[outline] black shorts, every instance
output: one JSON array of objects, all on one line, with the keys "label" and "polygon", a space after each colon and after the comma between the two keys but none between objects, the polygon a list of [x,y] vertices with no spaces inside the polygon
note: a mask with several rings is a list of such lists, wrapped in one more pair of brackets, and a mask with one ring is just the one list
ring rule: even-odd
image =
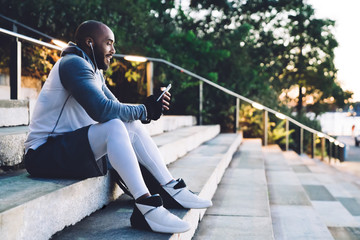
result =
[{"label": "black shorts", "polygon": [[90,125],[76,130],[72,132],[65,133],[61,135],[50,137],[48,138],[47,142],[42,145],[35,150],[29,149],[24,159],[27,171],[34,177],[59,178],[69,178],[82,179],[91,177],[102,176],[107,173],[107,162],[105,156],[97,161],[95,159],[88,140],[88,132]]}]

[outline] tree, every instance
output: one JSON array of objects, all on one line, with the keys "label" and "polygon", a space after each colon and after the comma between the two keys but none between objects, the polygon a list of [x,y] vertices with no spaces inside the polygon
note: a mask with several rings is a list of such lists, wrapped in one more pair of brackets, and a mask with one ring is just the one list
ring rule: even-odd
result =
[{"label": "tree", "polygon": [[[142,0],[134,1],[128,0],[114,1],[92,0],[25,1],[15,0],[0,0],[1,6],[0,13],[48,34],[65,41],[72,40],[77,25],[87,19],[94,19],[106,23],[115,33],[115,46],[118,53],[162,58],[181,66],[238,93],[284,113],[290,112],[285,101],[279,104],[279,96],[293,86],[302,86],[298,89],[307,89],[300,94],[310,95],[314,99],[314,103],[305,109],[318,113],[326,109],[326,104],[333,96],[334,104],[340,106],[352,94],[343,91],[336,81],[336,70],[333,63],[334,55],[333,51],[337,44],[332,33],[333,21],[325,19],[315,19],[312,7],[300,0],[245,1],[211,0],[191,0],[187,9],[172,1]],[[172,81],[173,105],[172,114],[198,114],[198,81],[178,71],[161,64],[155,64],[154,79],[156,87]],[[130,101],[126,94],[130,88],[140,92],[131,102],[140,102],[145,96],[139,90],[144,81],[144,65],[130,63],[118,58],[106,75],[111,87],[121,100]],[[211,87],[205,86],[204,91],[206,101],[204,105],[206,111],[205,120],[209,123],[221,123],[224,129],[230,129],[234,107],[234,98],[226,95]],[[40,69],[41,64],[51,63],[51,57],[34,64]],[[298,110],[303,107],[301,95],[298,102]],[[40,55],[41,49],[36,48],[33,55]]]}]

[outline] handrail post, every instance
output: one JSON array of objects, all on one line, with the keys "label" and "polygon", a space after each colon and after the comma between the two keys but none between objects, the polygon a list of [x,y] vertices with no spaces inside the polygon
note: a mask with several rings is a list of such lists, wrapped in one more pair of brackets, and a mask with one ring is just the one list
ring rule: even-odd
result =
[{"label": "handrail post", "polygon": [[147,86],[147,95],[149,96],[153,94],[153,63],[152,61],[148,61],[146,64],[146,70]]},{"label": "handrail post", "polygon": [[199,81],[199,125],[202,125],[203,119],[202,119],[203,103],[203,81]]},{"label": "handrail post", "polygon": [[236,98],[236,102],[235,106],[236,105],[234,114],[235,114],[234,119],[235,123],[234,121],[234,131],[236,134],[239,129],[239,113],[240,103],[240,99],[238,98]]},{"label": "handrail post", "polygon": [[332,153],[332,143],[333,142],[329,141],[329,163],[331,163]]},{"label": "handrail post", "polygon": [[334,159],[336,163],[336,159],[339,159],[338,150],[338,145],[334,144],[335,145],[334,148]]},{"label": "handrail post", "polygon": [[321,160],[324,161],[325,153],[325,139],[323,136],[321,139]]},{"label": "handrail post", "polygon": [[303,154],[303,149],[304,145],[303,147],[304,143],[303,145],[304,137],[304,129],[300,127],[300,145],[299,143],[300,147],[300,152],[299,150],[300,155]]},{"label": "handrail post", "polygon": [[285,121],[286,129],[286,151],[289,151],[289,121],[286,117]]},{"label": "handrail post", "polygon": [[264,110],[263,113],[264,129],[264,138],[263,145],[266,146],[268,145],[268,111]]},{"label": "handrail post", "polygon": [[314,132],[312,135],[312,144],[311,151],[311,155],[313,159],[315,158],[316,144],[316,136],[317,136]]},{"label": "handrail post", "polygon": [[[19,99],[20,95],[21,85],[21,43],[18,38],[19,37],[17,37],[12,40],[11,46],[10,67],[10,99]],[[17,32],[16,26],[14,24],[14,32]]]}]

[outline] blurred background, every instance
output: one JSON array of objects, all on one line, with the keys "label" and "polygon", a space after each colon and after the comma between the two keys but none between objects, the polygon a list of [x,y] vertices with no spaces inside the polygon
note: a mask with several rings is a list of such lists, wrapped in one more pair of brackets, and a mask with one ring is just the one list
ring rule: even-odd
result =
[{"label": "blurred background", "polygon": [[[131,0],[112,1],[96,0],[0,0],[0,27],[50,43],[60,40],[66,43],[73,40],[76,27],[83,21],[92,19],[104,22],[112,29],[115,35],[115,45],[117,53],[127,55],[138,55],[163,59],[182,67],[252,100],[283,113],[312,128],[336,136],[340,135],[353,137],[360,128],[360,105],[351,85],[356,83],[356,75],[341,75],[343,79],[339,79],[339,72],[336,52],[340,47],[337,33],[340,26],[330,11],[324,11],[325,6],[341,10],[333,1],[277,0],[270,1],[256,0],[251,1],[237,0],[189,0],[185,1]],[[199,81],[180,71],[163,64],[154,62],[152,78],[155,90],[172,82],[172,109],[168,114],[199,115]],[[120,101],[131,103],[141,103],[147,95],[147,63],[128,61],[123,58],[115,58],[105,75],[107,83]],[[21,99],[35,99],[53,65],[60,58],[60,51],[50,49],[29,43],[22,42]],[[210,86],[205,85],[203,90],[204,100],[202,114],[204,124],[220,123],[223,132],[232,131],[235,111],[234,98]],[[246,137],[259,137],[263,136],[262,112],[245,103],[240,103],[240,127]],[[12,38],[0,33],[0,99],[9,99],[9,72]],[[269,143],[284,144],[285,135],[284,126],[275,116],[269,116]],[[343,12],[352,7],[344,1]],[[15,21],[40,32],[36,32],[13,22]],[[292,137],[296,138],[298,133],[292,130]],[[297,144],[292,141],[293,147]]]}]

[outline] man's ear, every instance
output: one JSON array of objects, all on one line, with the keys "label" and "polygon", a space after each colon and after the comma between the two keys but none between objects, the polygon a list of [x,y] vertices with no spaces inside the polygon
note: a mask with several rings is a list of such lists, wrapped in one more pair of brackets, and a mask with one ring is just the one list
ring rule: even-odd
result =
[{"label": "man's ear", "polygon": [[85,40],[85,43],[88,47],[92,48],[94,46],[94,42],[92,38],[91,37],[87,37]]}]

